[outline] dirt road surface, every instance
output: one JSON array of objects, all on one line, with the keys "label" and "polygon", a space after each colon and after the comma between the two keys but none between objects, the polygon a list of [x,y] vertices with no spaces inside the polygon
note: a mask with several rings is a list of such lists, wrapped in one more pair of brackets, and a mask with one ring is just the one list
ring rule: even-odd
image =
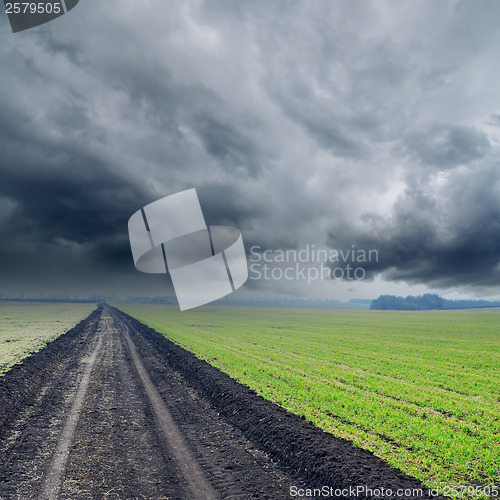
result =
[{"label": "dirt road surface", "polygon": [[[98,309],[85,321],[9,372],[0,382],[0,499],[171,499],[175,500],[250,499],[292,499],[291,488],[329,487],[335,489],[364,485],[375,487],[425,489],[417,481],[394,470],[370,454],[326,434],[301,419],[266,401],[217,370],[116,309],[105,306]],[[426,498],[425,494],[412,493],[398,498]],[[349,493],[329,498],[356,498]]]}]

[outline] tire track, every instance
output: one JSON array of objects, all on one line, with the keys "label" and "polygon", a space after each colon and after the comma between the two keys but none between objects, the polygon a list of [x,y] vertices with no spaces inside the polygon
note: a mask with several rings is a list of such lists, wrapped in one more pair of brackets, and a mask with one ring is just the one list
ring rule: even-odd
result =
[{"label": "tire track", "polygon": [[88,361],[88,363],[81,380],[71,408],[63,429],[60,435],[56,449],[49,467],[39,495],[39,500],[51,500],[58,497],[70,451],[71,446],[90,381],[90,378],[100,350],[102,346],[102,337],[103,333],[100,328],[97,344]]},{"label": "tire track", "polygon": [[163,400],[151,379],[139,356],[135,345],[131,339],[129,334],[128,327],[119,320],[118,323],[123,332],[129,348],[131,356],[154,412],[155,416],[167,442],[181,469],[192,495],[192,500],[217,500],[218,496],[206,478],[187,446],[184,439]]}]

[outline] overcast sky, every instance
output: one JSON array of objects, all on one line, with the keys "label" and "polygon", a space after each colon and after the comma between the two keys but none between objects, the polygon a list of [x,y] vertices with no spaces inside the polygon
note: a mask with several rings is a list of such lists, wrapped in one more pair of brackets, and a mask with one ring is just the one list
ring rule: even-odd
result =
[{"label": "overcast sky", "polygon": [[133,265],[127,233],[127,218],[147,203],[188,188],[196,187],[208,225],[233,225],[241,230],[247,251],[254,245],[264,249],[300,249],[310,245],[334,249],[378,249],[378,260],[364,265],[364,281],[319,280],[309,285],[299,280],[250,280],[237,294],[287,294],[338,299],[373,298],[382,293],[415,294],[431,291],[450,297],[500,297],[500,1],[483,1],[250,1],[173,1],[82,0],[72,12],[40,27],[12,35],[5,13],[0,16],[0,293],[116,293],[120,295],[171,295],[168,277],[140,274]]}]

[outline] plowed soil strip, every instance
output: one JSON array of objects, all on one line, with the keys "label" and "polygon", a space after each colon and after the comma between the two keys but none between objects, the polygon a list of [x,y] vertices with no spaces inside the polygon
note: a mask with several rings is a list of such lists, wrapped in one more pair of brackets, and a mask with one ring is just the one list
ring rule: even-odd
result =
[{"label": "plowed soil strip", "polygon": [[88,363],[80,383],[70,411],[58,441],[57,447],[55,452],[40,493],[39,498],[43,500],[49,500],[57,498],[61,485],[69,455],[70,449],[78,422],[82,409],[84,401],[90,381],[91,374],[93,369],[99,352],[102,346],[102,331],[100,331],[97,344],[88,361]]},{"label": "plowed soil strip", "polygon": [[173,454],[178,462],[192,495],[193,500],[216,500],[218,497],[191,454],[167,407],[153,383],[138,354],[135,346],[130,337],[127,326],[120,322],[120,326],[123,330],[131,355],[133,361],[153,409],[156,418]]}]

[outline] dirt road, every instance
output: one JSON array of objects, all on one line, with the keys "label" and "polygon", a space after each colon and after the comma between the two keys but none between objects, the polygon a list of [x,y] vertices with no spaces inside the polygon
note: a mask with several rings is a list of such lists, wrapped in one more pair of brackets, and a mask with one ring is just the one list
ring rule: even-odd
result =
[{"label": "dirt road", "polygon": [[[106,306],[95,311],[88,319],[10,372],[0,383],[0,499],[7,499],[183,499],[192,500],[231,499],[291,499],[290,487],[317,486],[345,487],[359,484],[386,486],[421,487],[417,481],[393,470],[371,455],[323,433],[304,421],[267,402],[220,372],[119,311]],[[415,494],[398,498],[418,498],[426,496]]]}]

